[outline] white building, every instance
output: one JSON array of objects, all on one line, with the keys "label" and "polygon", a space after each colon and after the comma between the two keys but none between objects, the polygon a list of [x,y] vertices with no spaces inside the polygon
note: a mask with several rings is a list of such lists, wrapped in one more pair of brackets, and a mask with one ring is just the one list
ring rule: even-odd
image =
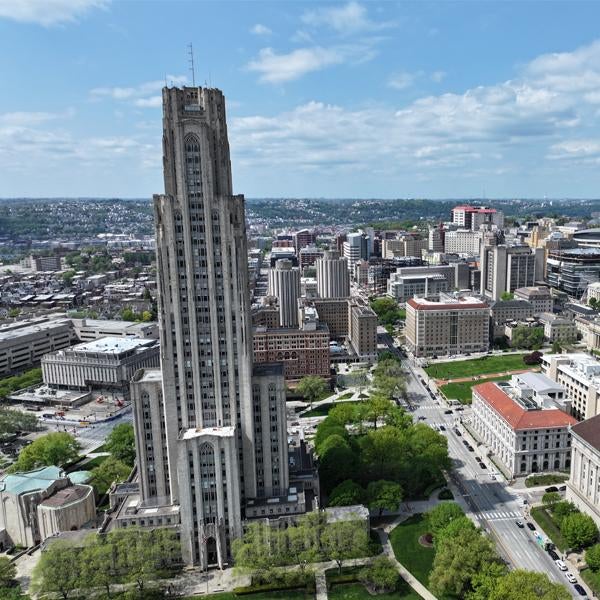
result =
[{"label": "white building", "polygon": [[541,313],[538,318],[540,322],[544,324],[544,337],[551,342],[561,342],[570,343],[576,341],[578,332],[576,324],[574,320],[558,316],[552,313]]},{"label": "white building", "polygon": [[276,261],[275,268],[271,268],[269,272],[269,295],[277,298],[279,311],[279,325],[282,327],[290,327],[294,328],[298,327],[298,299],[300,296],[300,283],[301,275],[299,267],[293,267],[292,262],[286,259]]},{"label": "white building", "polygon": [[600,414],[574,426],[571,430],[572,441],[571,464],[571,471],[567,486],[566,499],[572,502],[582,511],[590,515],[599,527],[600,524]]},{"label": "white building", "polygon": [[402,303],[413,297],[425,297],[427,298],[439,296],[440,292],[444,292],[449,291],[447,279],[443,274],[438,273],[407,275],[401,275],[398,273],[392,273],[387,283],[387,295],[395,299],[397,302]]},{"label": "white building", "polygon": [[582,353],[574,353],[570,354],[543,354],[541,364],[542,372],[565,388],[567,395],[571,400],[572,406],[571,410],[573,415],[580,419],[589,419],[600,414],[600,362],[590,355]]},{"label": "white building", "polygon": [[458,229],[460,230],[447,231],[445,234],[445,238],[444,242],[445,252],[449,254],[468,254],[475,255],[479,254],[482,237],[482,232],[478,231],[474,231],[467,229]]},{"label": "white building", "polygon": [[129,384],[135,372],[142,368],[159,367],[160,351],[158,341],[153,339],[106,337],[91,342],[87,342],[68,348],[47,354],[42,359],[42,372],[44,383],[53,387],[75,389],[116,389],[128,392]]},{"label": "white building", "polygon": [[330,250],[325,252],[324,256],[316,260],[317,295],[322,298],[342,298],[350,296],[350,283],[348,259],[345,257],[340,257],[338,252]]},{"label": "white building", "polygon": [[472,419],[471,427],[510,477],[521,476],[537,472],[567,470],[570,466],[570,427],[577,423],[576,419],[555,407],[546,409],[546,405],[555,406],[548,396],[548,392],[558,394],[562,390],[543,380],[530,378],[513,387],[510,382],[486,382],[473,387]]}]

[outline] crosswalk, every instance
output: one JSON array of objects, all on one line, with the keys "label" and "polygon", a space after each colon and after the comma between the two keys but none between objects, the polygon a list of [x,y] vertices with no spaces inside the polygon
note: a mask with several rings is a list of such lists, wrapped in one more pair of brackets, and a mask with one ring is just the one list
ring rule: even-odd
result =
[{"label": "crosswalk", "polygon": [[513,511],[486,511],[484,512],[476,513],[475,516],[478,520],[503,520],[523,518],[520,513]]}]

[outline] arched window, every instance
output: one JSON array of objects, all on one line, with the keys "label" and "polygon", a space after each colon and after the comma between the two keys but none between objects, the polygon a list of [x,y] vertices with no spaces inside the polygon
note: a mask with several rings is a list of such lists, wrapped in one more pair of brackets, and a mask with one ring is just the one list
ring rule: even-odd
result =
[{"label": "arched window", "polygon": [[201,169],[200,144],[198,138],[194,135],[188,135],[185,139],[185,167],[187,191],[191,199],[199,199],[202,192]]},{"label": "arched window", "polygon": [[210,443],[203,443],[200,447],[199,453],[200,461],[200,481],[202,497],[204,523],[212,522],[217,517],[217,489],[214,448]]}]

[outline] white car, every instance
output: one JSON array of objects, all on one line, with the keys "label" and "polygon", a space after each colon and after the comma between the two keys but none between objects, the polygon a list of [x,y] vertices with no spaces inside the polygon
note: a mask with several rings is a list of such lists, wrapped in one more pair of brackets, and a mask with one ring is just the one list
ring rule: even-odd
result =
[{"label": "white car", "polygon": [[555,562],[558,568],[562,571],[566,571],[568,570],[566,565],[561,559],[555,561]]},{"label": "white car", "polygon": [[577,580],[575,576],[571,573],[567,571],[565,574],[566,579],[571,583],[573,584],[577,583]]}]

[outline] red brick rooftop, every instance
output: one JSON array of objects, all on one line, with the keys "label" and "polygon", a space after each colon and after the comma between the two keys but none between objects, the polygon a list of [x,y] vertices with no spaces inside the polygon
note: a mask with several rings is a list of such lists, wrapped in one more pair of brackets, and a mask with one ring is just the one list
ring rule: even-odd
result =
[{"label": "red brick rooftop", "polygon": [[493,382],[486,382],[472,387],[474,391],[504,419],[513,429],[518,430],[552,428],[559,428],[578,424],[577,420],[559,409],[544,409],[528,411],[521,407],[517,402],[512,399]]}]

